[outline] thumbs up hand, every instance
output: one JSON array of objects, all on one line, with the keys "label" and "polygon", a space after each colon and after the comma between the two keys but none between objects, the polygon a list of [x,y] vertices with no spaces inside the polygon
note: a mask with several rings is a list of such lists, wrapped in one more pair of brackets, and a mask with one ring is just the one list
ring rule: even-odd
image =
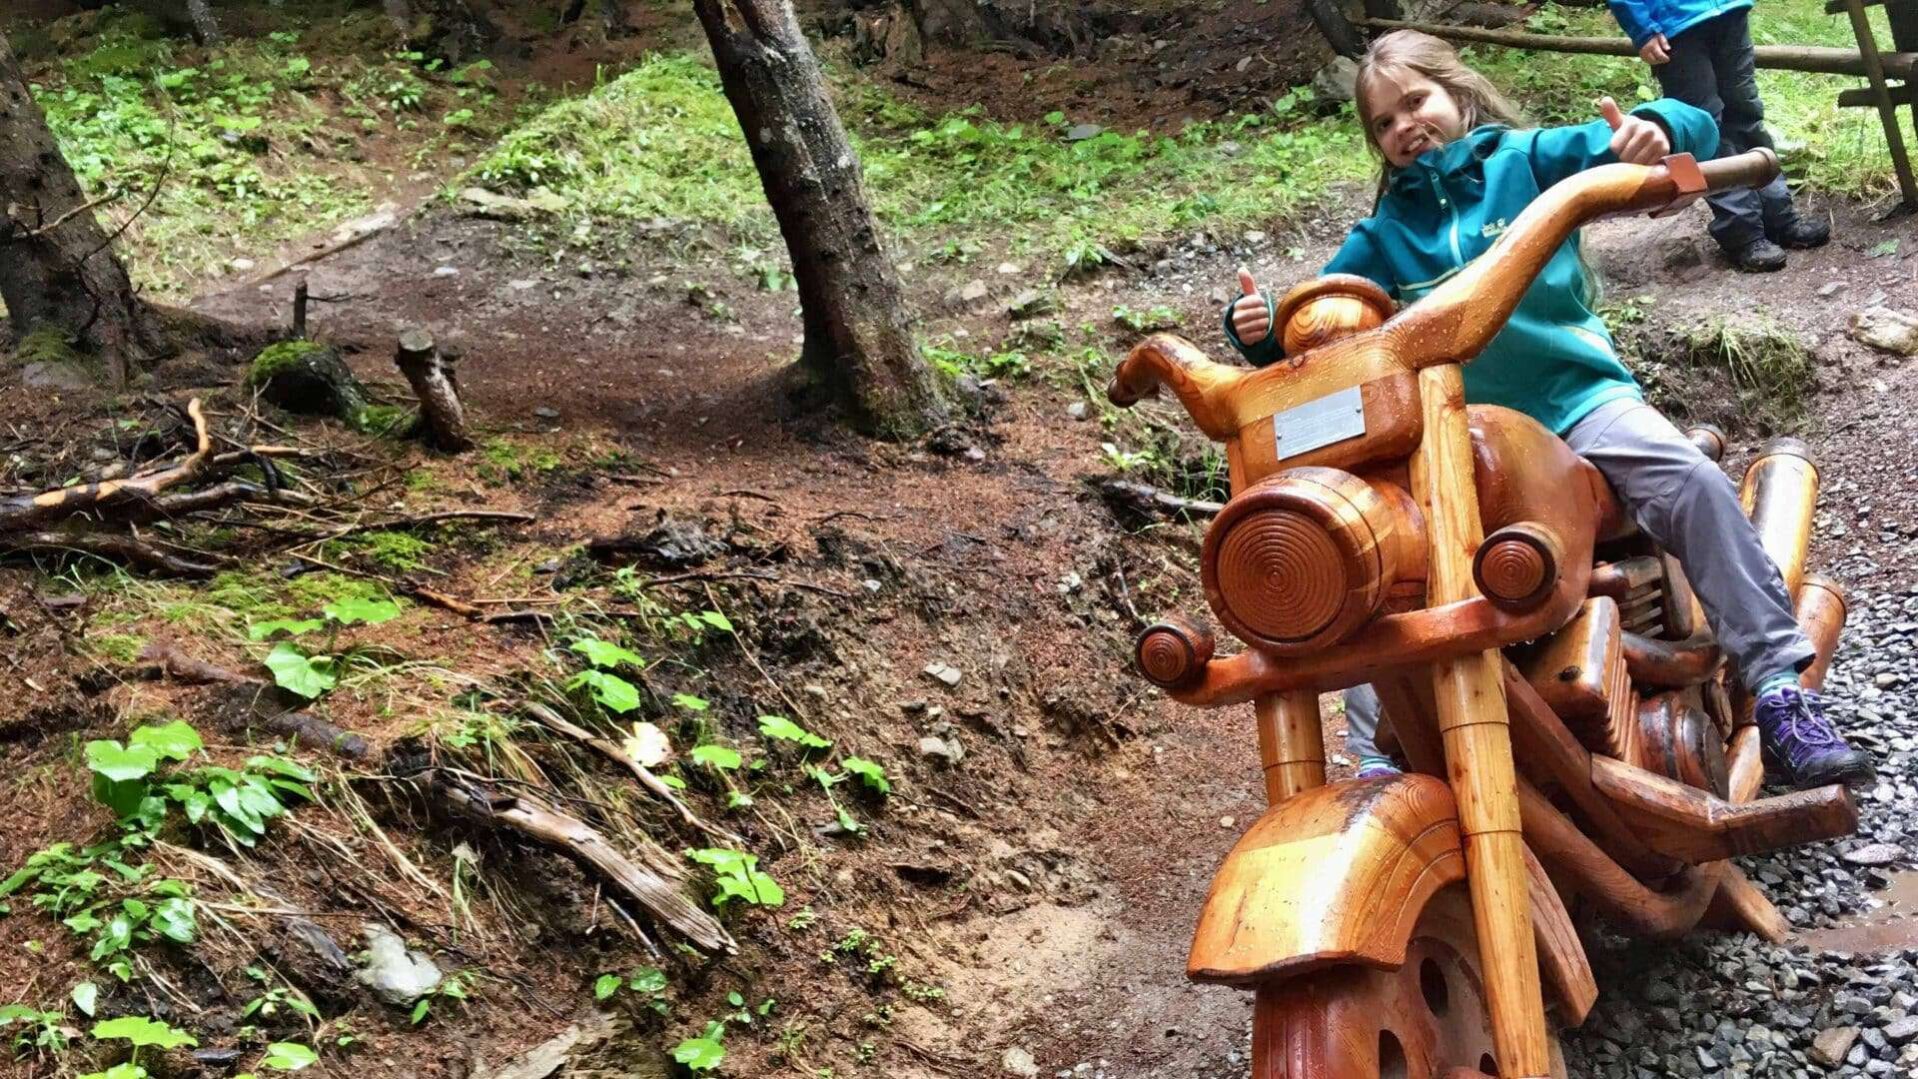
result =
[{"label": "thumbs up hand", "polygon": [[1241,344],[1250,346],[1266,339],[1272,331],[1271,312],[1266,299],[1260,292],[1250,271],[1242,267],[1237,271],[1241,295],[1233,304],[1231,318],[1232,326]]},{"label": "thumbs up hand", "polygon": [[1610,149],[1621,162],[1642,165],[1653,164],[1672,152],[1669,138],[1663,128],[1656,123],[1637,116],[1623,113],[1613,99],[1607,95],[1598,102],[1600,114],[1613,131]]}]

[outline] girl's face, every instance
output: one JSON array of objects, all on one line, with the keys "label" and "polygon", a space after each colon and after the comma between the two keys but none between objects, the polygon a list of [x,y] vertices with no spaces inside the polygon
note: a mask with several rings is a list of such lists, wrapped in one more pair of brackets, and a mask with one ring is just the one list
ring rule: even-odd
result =
[{"label": "girl's face", "polygon": [[1364,103],[1369,125],[1369,134],[1393,168],[1405,168],[1426,150],[1440,146],[1464,134],[1464,122],[1456,99],[1441,85],[1415,71],[1406,70],[1380,76],[1367,82],[1364,92]]}]

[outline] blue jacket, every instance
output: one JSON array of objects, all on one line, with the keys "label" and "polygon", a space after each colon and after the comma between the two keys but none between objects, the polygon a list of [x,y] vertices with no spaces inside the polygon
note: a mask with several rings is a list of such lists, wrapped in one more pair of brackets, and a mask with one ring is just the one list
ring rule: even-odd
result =
[{"label": "blue jacket", "polygon": [[[1609,148],[1611,131],[1602,119],[1580,126],[1518,131],[1495,125],[1483,126],[1442,147],[1429,150],[1392,177],[1374,215],[1358,223],[1322,273],[1355,273],[1373,280],[1404,305],[1417,301],[1485,251],[1516,217],[1549,186],[1588,168],[1617,161]],[[1515,408],[1561,434],[1597,406],[1619,398],[1642,398],[1639,387],[1617,356],[1611,336],[1593,309],[1576,233],[1553,254],[1504,327],[1480,355],[1463,368],[1467,401]],[[1717,129],[1707,112],[1671,99],[1659,99],[1631,110],[1664,126],[1675,151],[1709,159],[1717,149]],[[1227,337],[1253,364],[1262,366],[1280,358],[1276,333],[1249,347],[1241,344],[1231,329],[1229,305],[1225,317]]]},{"label": "blue jacket", "polygon": [[1641,47],[1655,35],[1663,34],[1669,39],[1704,21],[1732,11],[1752,7],[1752,0],[1608,0],[1608,7],[1635,47]]}]

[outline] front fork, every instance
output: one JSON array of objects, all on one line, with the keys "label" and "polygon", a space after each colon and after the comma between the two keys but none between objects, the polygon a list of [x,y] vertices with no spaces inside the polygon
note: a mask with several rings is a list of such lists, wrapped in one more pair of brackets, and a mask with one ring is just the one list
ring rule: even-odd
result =
[{"label": "front fork", "polygon": [[[1502,1079],[1533,1079],[1550,1075],[1549,1045],[1533,931],[1515,771],[1498,650],[1487,651],[1431,665],[1436,716],[1458,814],[1499,1072]],[[1430,550],[1427,602],[1435,606],[1467,599],[1476,594],[1471,572],[1472,558],[1483,537],[1459,365],[1448,364],[1422,369],[1418,376],[1425,434],[1410,464],[1413,493],[1426,520]],[[1315,692],[1293,691],[1263,695],[1254,702],[1268,800],[1274,804],[1325,782],[1325,754]]]}]

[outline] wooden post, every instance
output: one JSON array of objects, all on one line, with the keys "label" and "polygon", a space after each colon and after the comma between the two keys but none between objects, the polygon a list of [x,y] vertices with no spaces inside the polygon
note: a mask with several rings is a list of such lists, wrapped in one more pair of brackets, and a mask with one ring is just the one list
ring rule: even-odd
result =
[{"label": "wooden post", "polygon": [[309,287],[307,275],[299,276],[294,288],[293,313],[291,330],[294,340],[304,340],[307,336],[307,319],[309,300]]},{"label": "wooden post", "polygon": [[[1869,85],[1867,97],[1879,114],[1905,206],[1918,210],[1918,180],[1914,177],[1892,95],[1886,83],[1886,71],[1862,0],[1843,0],[1858,47]],[[1904,72],[1906,100],[1911,101],[1914,71],[1908,66]],[[1848,104],[1847,98],[1841,95],[1840,105]],[[1918,104],[1914,104],[1914,115],[1918,117]]]},{"label": "wooden post", "polygon": [[[1500,1075],[1509,1079],[1547,1076],[1551,1066],[1543,997],[1527,889],[1527,872],[1500,653],[1492,650],[1432,665],[1436,711],[1459,814],[1486,995]],[[1438,605],[1467,599],[1475,594],[1470,567],[1482,535],[1460,365],[1443,363],[1418,372],[1425,437],[1411,461],[1412,490],[1427,521],[1430,552],[1428,603]]]},{"label": "wooden post", "polygon": [[1261,695],[1255,702],[1262,763],[1269,804],[1276,805],[1304,790],[1321,786],[1325,784],[1325,748],[1316,692],[1301,690]]},{"label": "wooden post", "polygon": [[432,445],[449,452],[462,452],[472,448],[473,442],[466,430],[463,407],[459,399],[453,361],[437,347],[430,333],[417,327],[402,333],[394,361],[411,385],[420,403],[422,418]]},{"label": "wooden post", "polygon": [[1741,489],[1741,504],[1757,532],[1764,549],[1777,566],[1789,595],[1795,598],[1807,564],[1819,478],[1805,445],[1796,439],[1780,438],[1769,441],[1747,470]]}]

